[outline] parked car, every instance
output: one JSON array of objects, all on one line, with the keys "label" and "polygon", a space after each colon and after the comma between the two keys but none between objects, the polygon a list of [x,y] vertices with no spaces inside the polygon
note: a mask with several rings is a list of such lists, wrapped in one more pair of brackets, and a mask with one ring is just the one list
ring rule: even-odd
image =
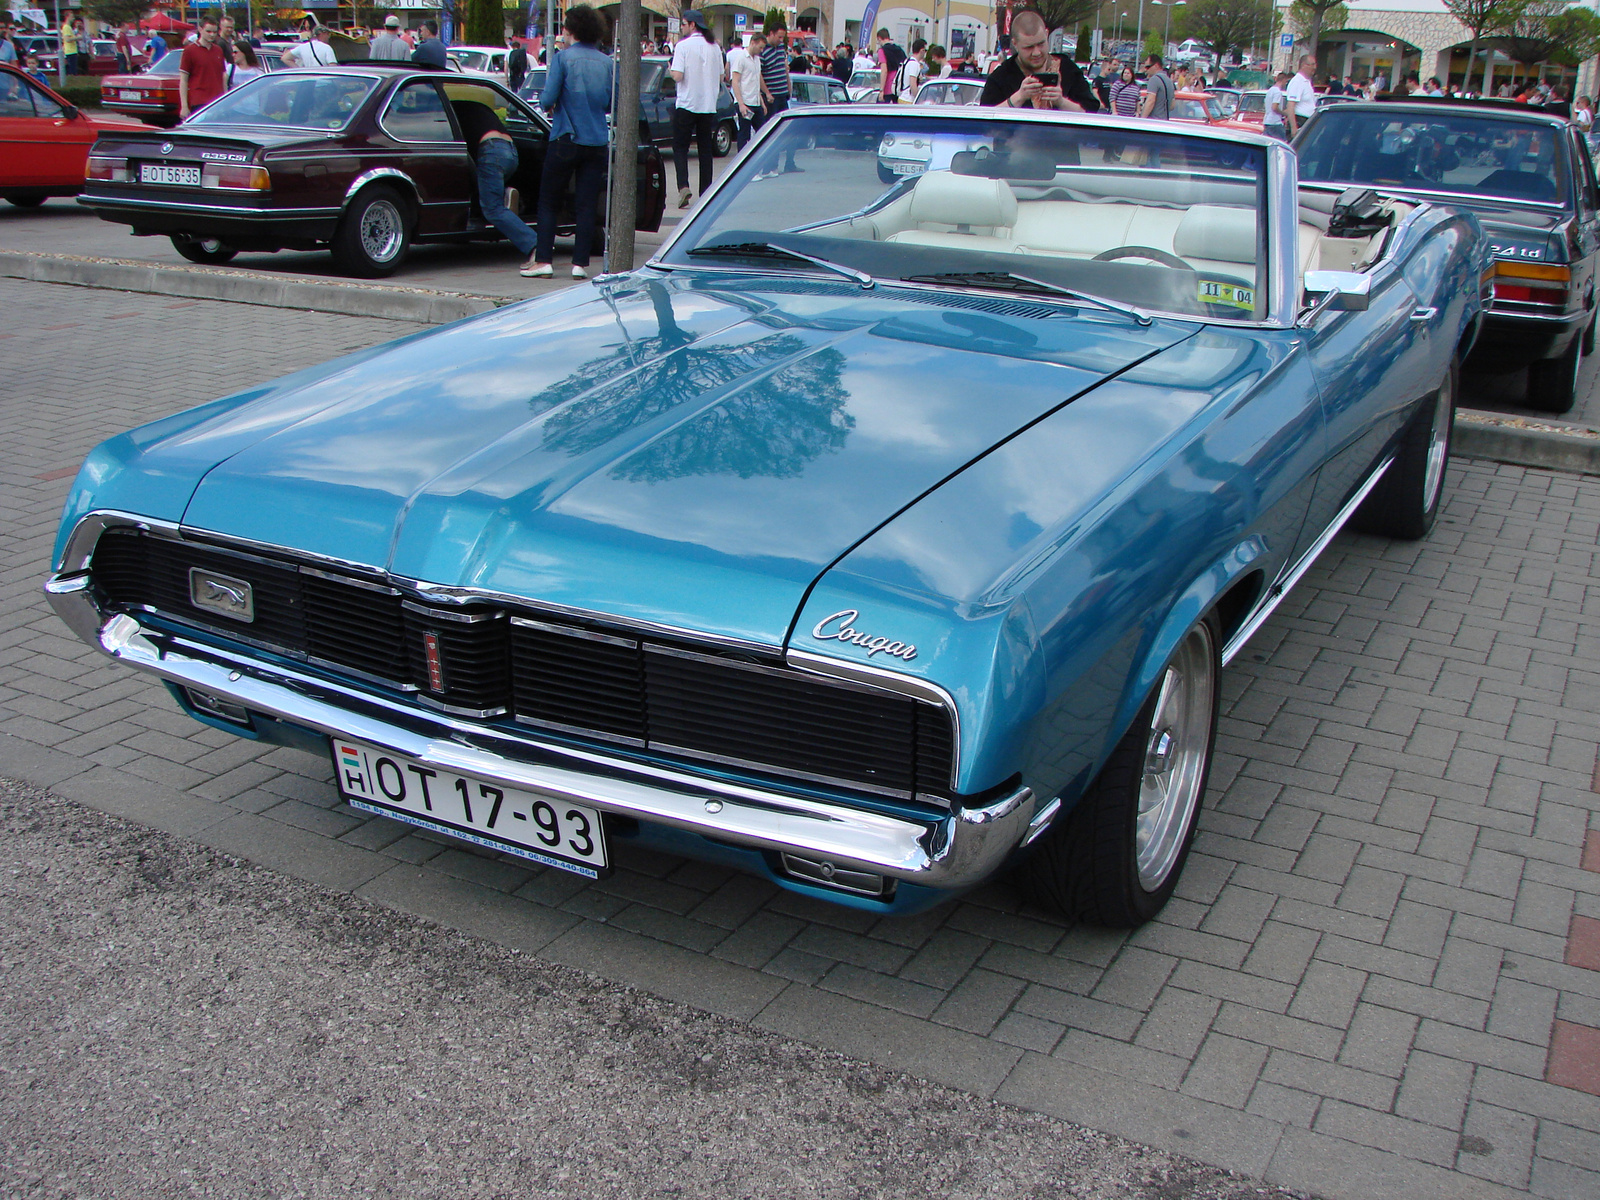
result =
[{"label": "parked car", "polygon": [[1170,116],[1172,120],[1188,123],[1207,124],[1219,124],[1228,119],[1218,98],[1205,91],[1182,90],[1175,94],[1171,106]]},{"label": "parked car", "polygon": [[121,67],[117,56],[116,42],[112,39],[94,38],[90,43],[91,48],[87,65],[89,75],[98,77],[121,72]]},{"label": "parked car", "polygon": [[832,76],[791,74],[791,106],[800,107],[828,104],[845,104],[850,102],[846,86]]},{"label": "parked car", "polygon": [[1351,102],[1319,108],[1295,139],[1304,178],[1378,189],[1388,195],[1419,196],[1474,210],[1488,233],[1494,252],[1492,292],[1477,365],[1501,371],[1528,363],[1527,407],[1562,414],[1574,405],[1582,357],[1593,351],[1596,331],[1595,270],[1600,247],[1600,190],[1582,136],[1563,117],[1509,102],[1406,99],[1402,101]]},{"label": "parked car", "polygon": [[882,73],[879,69],[863,70],[855,70],[846,86],[851,102],[874,102],[882,93]]},{"label": "parked car", "polygon": [[1227,127],[1234,128],[1249,132],[1262,132],[1265,116],[1266,89],[1249,89],[1241,92],[1238,106],[1226,121]]},{"label": "parked car", "polygon": [[181,119],[178,86],[178,78],[181,55],[177,50],[170,50],[159,61],[137,73],[114,73],[101,77],[101,108],[139,118],[152,125],[168,127],[177,125]]},{"label": "parked car", "polygon": [[[82,203],[106,220],[131,226],[136,235],[168,235],[180,253],[195,262],[223,263],[241,251],[329,248],[346,274],[384,276],[398,268],[413,244],[500,238],[476,209],[473,165],[450,102],[477,101],[495,109],[518,145],[520,166],[511,183],[519,193],[523,214],[535,214],[549,130],[548,120],[489,79],[421,70],[408,64],[368,63],[313,69],[296,69],[260,76],[206,106],[176,131],[106,136],[93,146]],[[658,229],[666,197],[660,153],[646,145],[639,152],[638,228]],[[563,199],[563,229],[571,231],[571,195]]]},{"label": "parked car", "polygon": [[447,57],[455,62],[464,73],[491,77],[502,83],[507,80],[506,61],[510,50],[505,47],[459,45],[450,47],[447,51]]},{"label": "parked car", "polygon": [[1204,90],[1217,101],[1224,117],[1232,117],[1238,110],[1242,93],[1239,89],[1226,86],[1215,86]]},{"label": "parked car", "polygon": [[948,77],[929,81],[921,86],[915,100],[915,104],[966,105],[978,105],[984,86],[984,80]]},{"label": "parked car", "polygon": [[15,34],[13,40],[19,55],[19,62],[24,60],[30,54],[37,58],[41,69],[47,73],[56,72],[59,64],[60,44],[58,35],[52,32],[47,33]]},{"label": "parked car", "polygon": [[[670,147],[672,140],[672,114],[676,99],[676,83],[669,73],[670,59],[661,57],[645,57],[641,63],[640,86],[640,120],[639,137],[641,143]],[[734,150],[737,133],[737,105],[725,84],[719,89],[715,138],[715,156],[724,158]],[[536,106],[545,83],[546,67],[531,67],[519,94]]]},{"label": "parked car", "polygon": [[142,123],[121,117],[86,114],[55,92],[11,66],[0,64],[0,196],[14,206],[29,208],[40,205],[51,196],[75,196],[85,184],[85,164],[91,146],[101,134],[149,128]]},{"label": "parked car", "polygon": [[[113,439],[91,453],[70,492],[46,590],[57,613],[94,648],[167,681],[183,710],[216,729],[329,754],[340,793],[352,806],[590,877],[606,874],[624,844],[739,867],[795,891],[879,913],[926,908],[1009,867],[1034,901],[1108,925],[1140,924],[1170,897],[1187,857],[1214,752],[1221,671],[1344,524],[1415,539],[1435,520],[1448,464],[1458,364],[1479,324],[1486,243],[1473,214],[1399,198],[1351,208],[1338,187],[1300,187],[1288,146],[1210,127],[944,106],[790,110],[769,124],[644,268],[316,366]],[[891,134],[979,144],[912,180],[880,185],[876,145]],[[1140,171],[1106,170],[1106,140],[1147,164]],[[789,153],[805,174],[771,171]]]}]

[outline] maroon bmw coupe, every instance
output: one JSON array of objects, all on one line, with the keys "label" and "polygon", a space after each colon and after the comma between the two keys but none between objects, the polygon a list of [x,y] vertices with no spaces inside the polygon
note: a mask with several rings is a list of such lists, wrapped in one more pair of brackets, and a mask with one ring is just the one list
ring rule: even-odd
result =
[{"label": "maroon bmw coupe", "polygon": [[[550,124],[544,116],[491,79],[420,69],[406,63],[363,63],[324,68],[287,70],[264,75],[215,100],[177,129],[103,135],[92,147],[80,202],[106,220],[130,225],[136,235],[168,236],[183,256],[200,263],[223,263],[241,251],[329,248],[345,273],[373,278],[394,272],[414,244],[501,238],[476,208],[472,160],[451,106],[452,101],[478,101],[495,109],[518,147],[520,166],[511,184],[529,221],[536,211]],[[660,153],[648,144],[639,148],[637,228],[658,230],[665,205],[665,177]],[[560,232],[570,233],[574,220],[571,186],[561,205]]]}]

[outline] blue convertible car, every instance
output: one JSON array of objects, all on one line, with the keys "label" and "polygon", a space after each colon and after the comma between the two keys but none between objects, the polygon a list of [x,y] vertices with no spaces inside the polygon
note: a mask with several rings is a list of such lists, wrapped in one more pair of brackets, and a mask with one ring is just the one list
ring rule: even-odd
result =
[{"label": "blue convertible car", "polygon": [[[1352,189],[1300,187],[1289,147],[1248,134],[1102,118],[900,106],[793,112],[772,124],[648,265],[306,370],[115,437],[92,452],[70,493],[47,590],[58,614],[92,646],[163,679],[192,717],[242,736],[327,753],[350,805],[594,877],[630,842],[749,870],[791,889],[877,911],[910,911],[1008,870],[1038,903],[1110,925],[1138,924],[1166,902],[1187,856],[1213,755],[1220,672],[1343,524],[1415,539],[1432,524],[1447,466],[1457,370],[1482,321],[1486,243],[1474,216]],[[887,137],[927,141],[927,167],[884,184],[877,149]]]}]

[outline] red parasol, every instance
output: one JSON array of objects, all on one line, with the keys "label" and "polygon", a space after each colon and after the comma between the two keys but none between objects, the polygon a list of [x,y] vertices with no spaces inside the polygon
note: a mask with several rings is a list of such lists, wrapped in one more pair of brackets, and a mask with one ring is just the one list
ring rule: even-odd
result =
[{"label": "red parasol", "polygon": [[158,12],[153,15],[140,20],[140,27],[145,30],[151,31],[187,33],[196,30],[195,25],[180,21],[163,12]]}]

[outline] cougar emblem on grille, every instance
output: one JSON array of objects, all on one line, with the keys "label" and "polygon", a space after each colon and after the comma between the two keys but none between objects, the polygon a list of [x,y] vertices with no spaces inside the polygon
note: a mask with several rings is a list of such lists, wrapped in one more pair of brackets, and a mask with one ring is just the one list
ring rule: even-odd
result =
[{"label": "cougar emblem on grille", "polygon": [[189,574],[191,603],[197,608],[246,623],[254,622],[253,589],[249,582],[200,568],[191,568]]},{"label": "cougar emblem on grille", "polygon": [[881,652],[908,661],[916,657],[916,646],[880,636],[874,636],[855,629],[852,624],[859,616],[858,610],[843,610],[821,620],[813,627],[812,636],[819,640],[837,640],[852,643],[865,649],[869,658]]}]

